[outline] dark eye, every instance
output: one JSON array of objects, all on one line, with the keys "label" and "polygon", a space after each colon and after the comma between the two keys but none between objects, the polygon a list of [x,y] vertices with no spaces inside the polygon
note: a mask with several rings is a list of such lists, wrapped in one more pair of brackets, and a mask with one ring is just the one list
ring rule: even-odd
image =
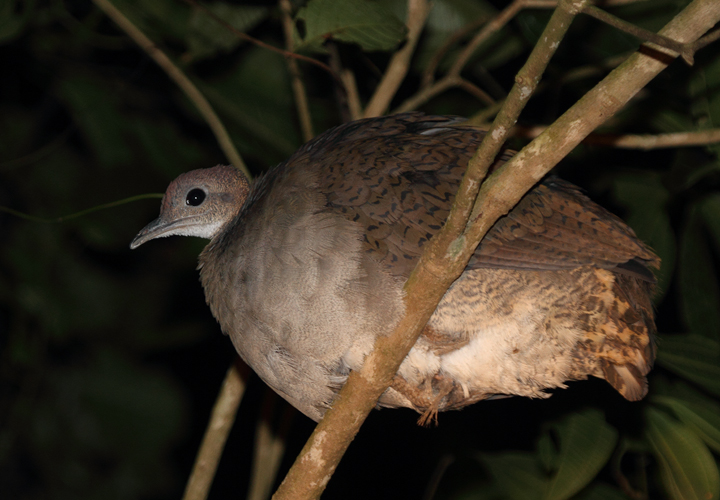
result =
[{"label": "dark eye", "polygon": [[188,192],[186,199],[186,204],[193,206],[198,206],[202,204],[206,196],[206,194],[202,189],[196,188]]}]

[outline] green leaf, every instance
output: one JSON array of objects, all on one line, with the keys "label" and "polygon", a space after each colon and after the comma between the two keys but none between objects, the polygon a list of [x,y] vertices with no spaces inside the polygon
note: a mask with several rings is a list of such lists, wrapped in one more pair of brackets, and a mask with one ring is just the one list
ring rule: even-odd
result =
[{"label": "green leaf", "polygon": [[698,435],[705,443],[715,451],[720,453],[720,408],[709,401],[709,407],[684,401],[680,399],[666,396],[653,397],[653,402],[669,407],[678,418]]},{"label": "green leaf", "polygon": [[546,488],[547,480],[541,470],[535,457],[531,453],[510,452],[499,454],[482,454],[479,458],[493,476],[497,486],[505,493],[504,498],[515,500],[532,500],[541,498],[541,493]]},{"label": "green leaf", "polygon": [[655,456],[660,466],[661,479],[670,498],[677,500],[709,500],[718,498],[720,494],[720,477],[715,461],[706,446],[695,433],[684,424],[676,421],[665,413],[649,406],[646,411],[647,424],[645,430],[646,436],[652,447]]},{"label": "green leaf", "polygon": [[604,417],[600,411],[591,409],[570,416],[554,426],[559,439],[559,454],[556,461],[557,471],[548,484],[543,498],[547,500],[561,500],[568,499],[590,483],[609,460],[616,443],[618,434],[616,430],[606,422]]},{"label": "green leaf", "polygon": [[[195,9],[190,21],[188,33],[186,39],[190,51],[186,55],[188,60],[196,60],[209,57],[221,52],[229,52],[244,41],[230,30],[220,24],[202,9]],[[211,12],[234,27],[238,31],[245,32],[254,27],[269,14],[269,8],[258,6],[247,6],[241,5],[235,6],[224,3],[215,3],[206,5]]]},{"label": "green leaf", "polygon": [[712,256],[704,234],[702,220],[700,216],[699,203],[691,208],[684,224],[684,229],[680,246],[679,259],[679,275],[680,297],[684,319],[691,332],[703,335],[709,338],[719,339],[720,311],[720,294]]},{"label": "green leaf", "polygon": [[697,335],[675,335],[663,337],[659,342],[657,362],[662,366],[684,377],[716,395],[720,395],[720,344],[716,341]]},{"label": "green leaf", "polygon": [[381,1],[367,0],[312,0],[297,13],[296,19],[304,21],[304,36],[297,46],[297,50],[324,51],[322,44],[328,39],[357,44],[365,51],[385,51],[392,50],[404,39],[406,32],[405,25]]}]

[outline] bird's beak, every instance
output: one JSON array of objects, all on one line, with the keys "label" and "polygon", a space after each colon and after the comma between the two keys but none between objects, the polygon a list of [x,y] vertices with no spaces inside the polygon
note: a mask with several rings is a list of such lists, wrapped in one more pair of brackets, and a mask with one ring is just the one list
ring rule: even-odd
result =
[{"label": "bird's beak", "polygon": [[188,235],[187,228],[196,225],[198,215],[192,215],[169,221],[165,220],[162,215],[144,227],[136,236],[130,244],[130,248],[134,249],[150,240],[161,237],[165,237],[175,235]]},{"label": "bird's beak", "polygon": [[152,239],[163,236],[163,233],[167,232],[173,224],[171,223],[167,223],[160,217],[159,217],[144,227],[136,236],[132,241],[130,245],[130,249],[135,249],[146,242]]}]

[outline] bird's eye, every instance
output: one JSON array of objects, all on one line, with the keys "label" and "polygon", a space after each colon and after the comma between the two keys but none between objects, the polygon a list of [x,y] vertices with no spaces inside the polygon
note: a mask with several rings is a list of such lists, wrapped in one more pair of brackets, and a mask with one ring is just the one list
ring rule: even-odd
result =
[{"label": "bird's eye", "polygon": [[186,204],[192,206],[198,206],[202,204],[206,196],[206,194],[202,189],[196,188],[188,192],[186,199]]}]

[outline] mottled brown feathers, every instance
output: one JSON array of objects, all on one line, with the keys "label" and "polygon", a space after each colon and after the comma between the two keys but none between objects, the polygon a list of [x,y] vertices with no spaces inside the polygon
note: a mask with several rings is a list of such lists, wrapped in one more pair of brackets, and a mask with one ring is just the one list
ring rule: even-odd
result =
[{"label": "mottled brown feathers", "polygon": [[[162,235],[183,234],[212,238],[200,257],[201,279],[210,308],[242,357],[275,390],[310,418],[320,420],[350,372],[360,368],[378,336],[388,334],[404,312],[402,287],[426,245],[444,224],[468,161],[482,139],[483,131],[462,125],[460,119],[412,113],[351,122],[322,134],[250,186],[228,167],[197,171],[174,180],[159,218],[140,233],[133,246]],[[654,362],[654,324],[650,294],[659,260],[622,221],[588,199],[576,186],[550,177],[533,188],[508,215],[499,220],[481,243],[462,276],[451,286],[378,404],[385,407],[410,407],[420,412],[424,423],[434,420],[439,410],[457,409],[480,400],[510,395],[542,398],[569,381],[595,376],[605,379],[627,399],[637,400],[647,393],[646,376]],[[200,186],[208,202],[186,207],[188,193]],[[512,156],[507,150],[498,157],[495,168]]]}]

